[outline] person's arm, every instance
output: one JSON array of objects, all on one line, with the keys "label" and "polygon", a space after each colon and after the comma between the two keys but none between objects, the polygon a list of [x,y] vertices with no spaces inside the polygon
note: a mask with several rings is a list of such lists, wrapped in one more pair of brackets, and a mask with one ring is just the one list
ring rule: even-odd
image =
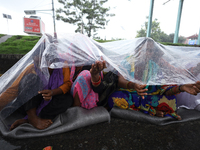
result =
[{"label": "person's arm", "polygon": [[101,80],[100,74],[103,69],[107,67],[106,66],[105,61],[101,62],[102,61],[96,61],[94,65],[93,63],[90,70],[91,77],[91,81],[93,85],[93,86],[97,86],[99,85],[94,83],[101,82],[100,80]]},{"label": "person's arm", "polygon": [[47,101],[51,100],[52,96],[56,95],[63,94],[63,90],[62,92],[61,88],[55,88],[57,89],[49,90],[43,90],[38,92],[38,94],[42,94],[43,97],[45,101]]},{"label": "person's arm", "polygon": [[149,90],[144,88],[147,86],[145,85],[140,85],[136,83],[129,81],[126,80],[126,78],[125,80],[123,76],[119,75],[118,78],[118,87],[126,89],[133,89],[137,91],[138,95],[142,96],[142,97],[144,100],[144,96],[148,94],[145,92]]},{"label": "person's arm", "polygon": [[62,90],[63,94],[64,94],[70,91],[71,87],[72,83],[71,85],[70,76],[70,68],[66,67],[68,68],[63,68],[63,77],[64,75],[63,83],[64,81],[63,86],[62,84],[59,88]]},{"label": "person's arm", "polygon": [[165,92],[165,95],[169,96],[178,94],[182,92],[186,92],[192,95],[197,95],[200,91],[200,81],[198,81],[194,84],[187,84],[176,86],[175,86],[171,88]]},{"label": "person's arm", "polygon": [[90,70],[91,78],[92,83],[95,83],[99,81],[100,79],[100,74],[103,69],[107,67],[106,66],[105,61],[101,62],[102,61],[96,61],[94,65],[93,63]]},{"label": "person's arm", "polygon": [[91,80],[92,88],[95,93],[100,93],[104,90],[105,86],[102,81],[100,74],[102,70],[106,67],[105,61],[101,62],[100,61],[96,61],[94,65],[93,63],[90,70],[91,78]]},{"label": "person's arm", "polygon": [[63,81],[64,83],[58,88],[51,90],[43,90],[38,92],[38,94],[42,94],[43,97],[45,101],[51,100],[52,96],[63,94],[64,94],[70,91],[71,86],[70,75],[70,69],[68,68],[63,68],[63,74],[64,78]]}]

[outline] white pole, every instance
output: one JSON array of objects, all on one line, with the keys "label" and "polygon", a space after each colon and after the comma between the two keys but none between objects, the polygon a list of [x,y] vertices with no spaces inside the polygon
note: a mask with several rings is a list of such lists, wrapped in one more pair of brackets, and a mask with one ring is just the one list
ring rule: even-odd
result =
[{"label": "white pole", "polygon": [[8,14],[7,16],[7,20],[8,32],[8,36],[9,34],[9,29],[8,18]]},{"label": "white pole", "polygon": [[54,4],[53,0],[52,1],[52,5],[53,17],[54,30],[54,37],[57,38],[56,29],[55,25],[55,21],[54,8]]}]

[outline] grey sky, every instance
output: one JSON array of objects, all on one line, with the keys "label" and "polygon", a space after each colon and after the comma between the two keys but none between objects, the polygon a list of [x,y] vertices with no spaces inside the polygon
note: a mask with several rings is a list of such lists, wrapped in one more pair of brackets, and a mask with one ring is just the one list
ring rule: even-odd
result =
[{"label": "grey sky", "polygon": [[[146,20],[146,18],[149,14],[149,10],[150,0],[130,0],[132,1],[124,0],[109,0],[109,2],[105,5],[111,7],[111,12],[116,14],[116,16],[111,18],[109,23],[105,30],[99,30],[98,35],[102,38],[110,39],[113,38],[123,38],[127,39],[134,38],[139,30]],[[12,20],[7,20],[0,14],[0,33],[8,34],[23,34],[23,17],[27,15],[24,14],[24,10],[32,10],[30,9],[40,10],[51,9],[51,4],[52,0],[4,0],[0,0],[0,13],[6,13],[12,15]],[[179,0],[172,0],[164,5],[162,4],[168,0],[154,0],[154,6],[153,19],[157,18],[160,23],[161,30],[168,34],[174,33],[176,25],[177,14],[178,12]],[[200,0],[184,0],[183,10],[182,14],[181,23],[179,34],[186,37],[194,34],[199,33],[200,21],[200,10],[199,8],[200,4]],[[57,32],[73,33],[76,27],[67,23],[60,21],[56,21],[56,28]],[[53,21],[51,15],[42,13],[38,13],[37,15],[40,16],[45,24],[46,32],[53,33]],[[55,8],[63,6],[54,0]],[[50,11],[47,13],[51,13]]]}]

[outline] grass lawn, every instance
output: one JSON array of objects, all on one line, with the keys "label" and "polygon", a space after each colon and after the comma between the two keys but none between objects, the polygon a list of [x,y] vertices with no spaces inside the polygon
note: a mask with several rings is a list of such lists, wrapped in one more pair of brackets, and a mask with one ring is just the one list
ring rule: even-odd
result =
[{"label": "grass lawn", "polygon": [[[25,54],[29,52],[33,48],[40,38],[40,36],[30,36],[14,35],[6,41],[0,44],[0,54]],[[161,42],[161,44],[165,45],[180,46],[191,46],[193,45],[183,44],[177,43],[177,44]],[[95,40],[100,43],[116,41],[117,40]],[[0,34],[0,37],[4,36],[6,34]],[[195,45],[193,46],[197,46],[199,45]]]},{"label": "grass lawn", "polygon": [[5,34],[0,34],[0,38],[3,36],[5,36]]},{"label": "grass lawn", "polygon": [[29,52],[34,46],[38,41],[41,38],[38,36],[27,36],[15,35],[8,39],[4,42],[0,44],[0,54],[25,54]]}]

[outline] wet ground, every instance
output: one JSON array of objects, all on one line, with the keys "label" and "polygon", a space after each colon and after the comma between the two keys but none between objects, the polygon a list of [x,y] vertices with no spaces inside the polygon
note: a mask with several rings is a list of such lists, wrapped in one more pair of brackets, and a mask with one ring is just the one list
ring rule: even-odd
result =
[{"label": "wet ground", "polygon": [[133,121],[129,121],[120,119],[112,118],[110,123],[106,122],[94,125],[89,126],[72,131],[56,135],[46,137],[25,139],[13,139],[0,136],[0,150],[41,150],[47,146],[52,146],[54,150],[74,150],[78,149],[91,150],[127,150],[131,149],[138,150],[151,150],[190,150],[199,150],[200,144],[200,121],[187,122],[183,123],[174,124],[163,126],[159,126],[141,122]]}]

